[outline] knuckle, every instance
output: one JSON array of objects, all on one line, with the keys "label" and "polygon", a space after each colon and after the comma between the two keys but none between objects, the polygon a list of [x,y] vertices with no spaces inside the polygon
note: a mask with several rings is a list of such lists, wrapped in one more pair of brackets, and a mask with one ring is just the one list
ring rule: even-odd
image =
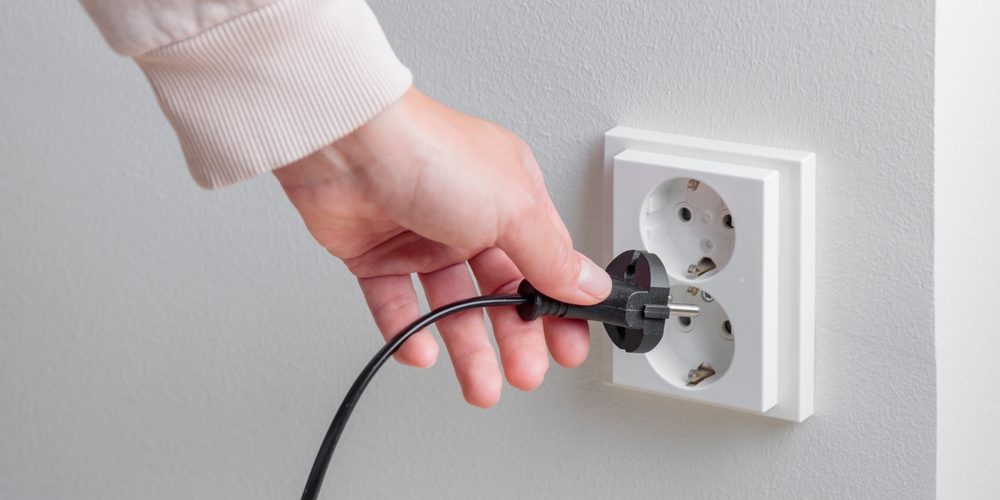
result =
[{"label": "knuckle", "polygon": [[521,163],[527,163],[533,160],[533,153],[527,143],[521,138],[512,134],[512,138],[511,140],[512,146]]},{"label": "knuckle", "polygon": [[398,294],[385,299],[374,305],[371,310],[373,317],[381,323],[386,319],[408,308],[418,306],[416,296],[402,294]]},{"label": "knuckle", "polygon": [[475,365],[479,359],[491,358],[495,355],[491,346],[487,344],[476,343],[459,348],[453,347],[449,347],[449,351],[452,362],[456,367],[466,367]]},{"label": "knuckle", "polygon": [[533,191],[523,186],[518,186],[518,189],[514,190],[506,194],[506,202],[512,211],[515,221],[521,222],[544,216],[545,212],[541,209]]},{"label": "knuckle", "polygon": [[[366,254],[359,255],[340,258],[349,272],[357,278],[362,279],[375,278],[379,276],[377,268]],[[338,256],[338,255],[328,250],[331,255]]]},{"label": "knuckle", "polygon": [[580,269],[580,264],[579,259],[574,259],[572,254],[573,250],[571,245],[562,238],[559,238],[554,248],[550,250],[547,267],[544,268],[545,273],[541,281],[538,285],[559,288],[572,285],[576,282]]},{"label": "knuckle", "polygon": [[520,285],[523,278],[518,277],[507,281],[500,284],[488,293],[490,294],[502,294],[515,293]]}]

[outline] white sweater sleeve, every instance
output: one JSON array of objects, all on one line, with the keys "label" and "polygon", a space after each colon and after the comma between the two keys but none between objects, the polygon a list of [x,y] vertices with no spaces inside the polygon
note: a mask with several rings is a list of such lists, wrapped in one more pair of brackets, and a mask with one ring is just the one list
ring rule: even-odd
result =
[{"label": "white sweater sleeve", "polygon": [[169,121],[177,133],[192,176],[200,186],[212,189],[230,184],[285,166],[352,132],[401,97],[412,83],[412,75],[396,58],[371,10],[363,0],[80,0],[110,45],[119,53],[133,57],[147,76]]}]

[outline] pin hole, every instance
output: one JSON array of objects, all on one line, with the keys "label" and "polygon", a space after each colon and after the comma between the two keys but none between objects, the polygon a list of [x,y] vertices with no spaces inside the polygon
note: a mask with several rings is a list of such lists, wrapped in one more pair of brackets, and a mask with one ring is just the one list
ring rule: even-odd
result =
[{"label": "pin hole", "polygon": [[692,218],[692,214],[691,210],[686,207],[682,207],[679,211],[678,214],[681,220],[685,221],[686,222],[690,221]]}]

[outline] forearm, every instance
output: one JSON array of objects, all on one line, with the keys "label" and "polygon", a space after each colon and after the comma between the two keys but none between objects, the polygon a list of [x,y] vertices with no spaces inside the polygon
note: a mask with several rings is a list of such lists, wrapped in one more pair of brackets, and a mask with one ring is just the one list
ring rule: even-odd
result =
[{"label": "forearm", "polygon": [[294,162],[352,132],[394,102],[412,85],[412,74],[397,60],[372,12],[362,0],[248,0],[224,2],[197,0],[81,0],[111,46],[118,52],[133,57],[149,79],[163,110],[177,133],[193,178],[203,187],[216,188],[243,180]]}]

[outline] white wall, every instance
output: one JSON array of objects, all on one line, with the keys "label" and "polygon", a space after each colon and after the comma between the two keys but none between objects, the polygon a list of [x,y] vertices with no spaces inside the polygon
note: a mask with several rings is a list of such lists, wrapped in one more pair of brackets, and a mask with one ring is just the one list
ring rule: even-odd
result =
[{"label": "white wall", "polygon": [[1000,445],[1000,369],[995,358],[1000,351],[1000,308],[997,303],[1000,265],[996,257],[1000,239],[994,231],[1000,224],[1000,95],[1000,3],[963,0],[938,3],[937,14],[935,97],[935,313],[937,373],[938,457],[937,490],[941,499],[992,498],[1000,491],[1000,459],[996,456]]},{"label": "white wall", "polygon": [[[540,1],[504,2],[372,0],[392,41],[424,91],[462,110],[494,119],[522,135],[535,150],[556,203],[583,251],[601,255],[601,134],[616,124],[818,153],[818,247],[816,415],[800,425],[604,386],[598,350],[579,370],[552,369],[541,389],[526,394],[507,388],[497,407],[484,412],[464,405],[446,357],[425,372],[388,365],[356,411],[328,475],[327,498],[353,498],[932,498],[935,494],[935,396],[933,216],[934,4],[930,0],[725,2],[632,0],[617,2]],[[314,245],[270,177],[212,193],[201,192],[188,178],[177,146],[137,68],[107,51],[79,8],[54,0],[0,5],[0,498],[296,498],[323,432],[349,383],[380,343],[361,297],[344,268]]]}]

